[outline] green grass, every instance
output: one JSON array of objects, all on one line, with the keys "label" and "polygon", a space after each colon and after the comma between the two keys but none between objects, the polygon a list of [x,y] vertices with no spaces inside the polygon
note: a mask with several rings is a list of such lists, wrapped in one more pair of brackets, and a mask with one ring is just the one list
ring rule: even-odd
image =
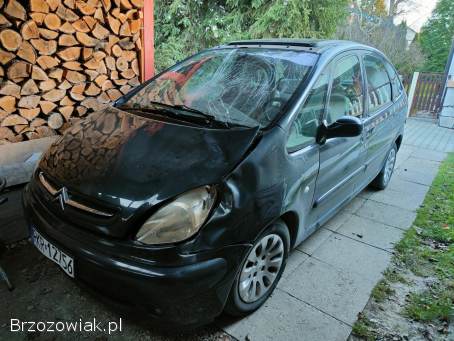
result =
[{"label": "green grass", "polygon": [[404,276],[403,276],[398,272],[394,269],[386,269],[384,272],[384,279],[389,282],[392,283],[400,282],[405,284],[408,283]]},{"label": "green grass", "polygon": [[404,311],[407,316],[415,320],[422,321],[431,321],[436,320],[449,321],[454,318],[453,312],[454,292],[454,283],[451,283],[450,288],[443,285],[432,288],[421,293],[410,295],[409,302]]},{"label": "green grass", "polygon": [[374,288],[372,291],[371,295],[374,300],[378,302],[382,302],[394,292],[387,281],[383,279],[379,281],[379,282]]},{"label": "green grass", "polygon": [[355,336],[360,337],[368,341],[372,341],[376,339],[376,334],[374,331],[375,324],[368,319],[364,316],[360,314],[358,319],[354,324],[352,328],[352,332]]},{"label": "green grass", "polygon": [[[412,271],[415,275],[433,278],[433,284],[422,292],[410,294],[402,311],[408,318],[427,323],[434,321],[454,321],[454,153],[450,153],[440,167],[439,172],[425,198],[423,205],[418,209],[416,218],[411,228],[404,234],[404,238],[396,245],[395,250],[394,263],[402,265]],[[376,302],[381,302],[394,293],[389,283],[400,282],[406,284],[406,279],[392,267],[385,271],[383,278],[372,291],[372,297]],[[353,327],[354,334],[367,340],[375,340],[374,324],[361,314]]]},{"label": "green grass", "polygon": [[422,206],[418,211],[413,227],[407,232],[402,240],[396,245],[397,259],[404,263],[415,274],[421,276],[431,276],[435,278],[437,283],[422,293],[410,295],[407,305],[404,310],[405,314],[410,318],[421,321],[445,320],[454,317],[454,193],[454,154],[450,154],[442,164],[438,174],[432,185],[430,190],[426,197]]}]

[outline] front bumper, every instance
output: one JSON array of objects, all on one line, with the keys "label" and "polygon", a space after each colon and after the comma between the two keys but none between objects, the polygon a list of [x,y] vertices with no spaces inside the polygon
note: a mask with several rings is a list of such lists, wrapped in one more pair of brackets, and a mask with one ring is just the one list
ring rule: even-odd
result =
[{"label": "front bumper", "polygon": [[174,249],[159,253],[157,258],[150,252],[150,260],[125,253],[124,243],[118,247],[119,253],[114,255],[115,245],[122,242],[106,238],[73,226],[63,221],[49,210],[31,190],[32,183],[24,189],[23,200],[24,210],[28,223],[52,243],[74,258],[76,280],[104,297],[140,312],[144,312],[154,320],[165,323],[187,326],[204,324],[211,321],[222,312],[238,268],[250,245],[238,245],[228,246],[216,251],[192,254],[180,254]]}]

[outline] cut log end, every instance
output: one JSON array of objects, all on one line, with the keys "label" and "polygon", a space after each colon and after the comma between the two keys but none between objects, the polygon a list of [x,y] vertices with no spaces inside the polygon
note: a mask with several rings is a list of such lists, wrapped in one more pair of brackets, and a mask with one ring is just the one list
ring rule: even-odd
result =
[{"label": "cut log end", "polygon": [[141,10],[144,0],[0,0],[0,76],[3,80],[0,84],[0,144],[38,138],[61,133],[73,123],[93,111],[100,110],[128,92],[138,84],[141,71],[140,52],[142,42],[140,37],[143,17]]}]

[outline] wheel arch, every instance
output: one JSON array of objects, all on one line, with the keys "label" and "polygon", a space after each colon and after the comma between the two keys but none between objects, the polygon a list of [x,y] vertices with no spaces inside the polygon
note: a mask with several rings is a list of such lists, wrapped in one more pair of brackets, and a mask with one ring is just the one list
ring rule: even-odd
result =
[{"label": "wheel arch", "polygon": [[299,223],[299,217],[297,213],[293,211],[288,211],[280,216],[280,218],[286,225],[289,231],[290,239],[290,250],[294,247],[298,233]]},{"label": "wheel arch", "polygon": [[397,148],[397,150],[399,150],[401,146],[403,138],[403,135],[399,135],[396,139],[395,141]]}]

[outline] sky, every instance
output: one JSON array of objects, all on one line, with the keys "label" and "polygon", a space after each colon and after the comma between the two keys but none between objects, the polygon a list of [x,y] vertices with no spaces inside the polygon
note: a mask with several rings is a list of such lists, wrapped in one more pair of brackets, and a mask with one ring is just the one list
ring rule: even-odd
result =
[{"label": "sky", "polygon": [[396,24],[403,20],[406,20],[407,24],[413,29],[418,32],[419,32],[421,28],[431,15],[432,10],[436,7],[437,0],[411,0],[411,3],[406,10],[407,12],[397,19]]}]

